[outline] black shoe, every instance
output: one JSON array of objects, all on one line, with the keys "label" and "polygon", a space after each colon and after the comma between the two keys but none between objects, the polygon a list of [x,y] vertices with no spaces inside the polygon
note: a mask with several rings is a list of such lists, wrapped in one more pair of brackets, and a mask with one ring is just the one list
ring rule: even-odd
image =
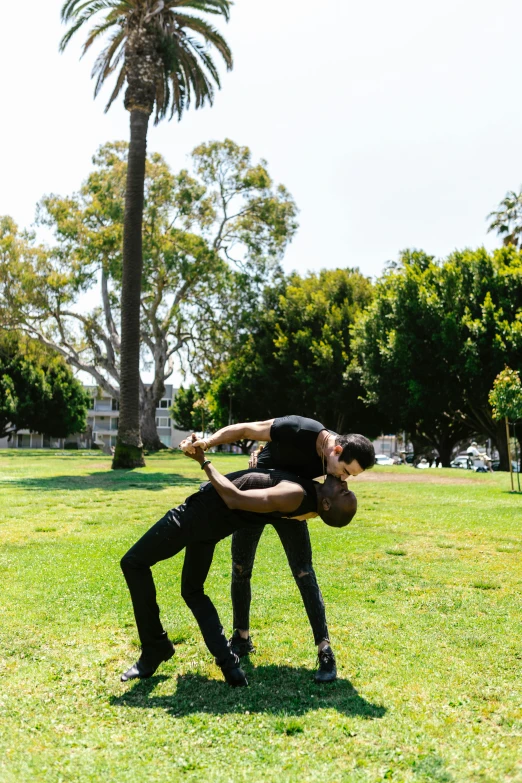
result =
[{"label": "black shoe", "polygon": [[175,648],[172,642],[169,639],[167,644],[162,645],[161,649],[156,649],[142,653],[138,661],[121,675],[120,681],[125,682],[136,678],[143,679],[150,678],[155,672],[162,662],[169,660],[175,654]]},{"label": "black shoe", "polygon": [[337,675],[335,656],[331,647],[327,644],[318,654],[318,661],[319,667],[314,676],[315,681],[318,683],[327,683],[332,682],[336,679]]},{"label": "black shoe", "polygon": [[239,665],[230,669],[222,669],[223,674],[228,685],[232,687],[244,687],[248,686],[248,681],[244,672]]},{"label": "black shoe", "polygon": [[247,639],[242,638],[237,630],[235,630],[233,636],[230,638],[229,643],[231,650],[240,658],[256,651],[250,635]]},{"label": "black shoe", "polygon": [[232,687],[241,687],[248,686],[248,681],[244,672],[239,665],[239,659],[236,654],[232,653],[231,658],[222,665],[216,658],[215,660],[216,664],[220,667],[224,676],[226,683]]}]

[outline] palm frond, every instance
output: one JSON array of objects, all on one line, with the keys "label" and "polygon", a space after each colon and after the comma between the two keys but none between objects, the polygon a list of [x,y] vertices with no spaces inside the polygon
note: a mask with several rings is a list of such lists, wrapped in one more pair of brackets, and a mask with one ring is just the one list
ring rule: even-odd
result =
[{"label": "palm frond", "polygon": [[[107,20],[92,31],[83,47],[83,54],[89,48],[95,38],[105,29],[115,23],[118,17],[117,11],[117,7],[125,4],[114,0],[89,0],[89,2],[84,2],[69,14],[69,16],[63,21],[75,20],[70,28],[61,39],[59,46],[59,51],[63,52],[71,39],[78,30],[86,23],[90,21],[95,14],[102,10],[110,9],[113,13],[109,13]],[[72,4],[76,0],[70,0]],[[102,27],[105,23],[108,27]],[[63,17],[63,9],[62,10],[62,19]]]},{"label": "palm frond", "polygon": [[61,11],[61,22],[66,23],[79,16],[85,13],[90,17],[102,10],[108,9],[120,4],[120,0],[66,0]]},{"label": "palm frond", "polygon": [[107,112],[120,93],[124,85],[125,81],[126,73],[124,68],[122,67],[119,74],[117,79],[116,84],[107,104],[104,111]]},{"label": "palm frond", "polygon": [[163,73],[163,78],[158,79],[156,86],[156,94],[155,98],[156,108],[155,124],[157,124],[165,115],[166,108],[168,105],[170,97],[170,92],[168,84],[168,80],[165,73]]},{"label": "palm frond", "polygon": [[228,70],[233,67],[233,58],[232,53],[226,41],[216,28],[212,27],[209,23],[199,17],[189,15],[180,13],[176,13],[176,20],[180,27],[191,29],[195,32],[200,34],[206,41],[214,46],[224,59]]},{"label": "palm frond", "polygon": [[[169,80],[172,90],[171,102],[170,105],[171,107],[170,120],[177,111],[178,119],[180,119],[185,108],[185,86],[178,70],[176,70],[169,76]],[[162,106],[163,116],[165,116],[168,109],[168,105]]]},{"label": "palm frond", "polygon": [[232,0],[167,0],[166,5],[171,8],[184,7],[189,8],[206,13],[218,15],[222,15],[227,22],[230,20],[230,9],[233,4]]},{"label": "palm frond", "polygon": [[[184,44],[194,51],[196,62],[198,57],[202,64],[206,67],[217,84],[220,88],[220,82],[219,73],[211,57],[203,45],[197,40],[189,36],[186,36]],[[204,75],[204,71],[202,69],[200,64],[198,63],[195,70]]]},{"label": "palm frond", "polygon": [[99,93],[105,80],[116,71],[124,56],[124,33],[121,29],[115,32],[106,49],[101,52],[96,61],[91,76],[96,77],[95,90],[95,98]]},{"label": "palm frond", "polygon": [[106,20],[93,28],[90,32],[84,44],[82,51],[82,58],[95,41],[95,40],[106,31],[118,23],[118,16],[113,17],[110,13]]},{"label": "palm frond", "polygon": [[89,20],[89,17],[80,17],[80,19],[75,22],[64,35],[61,40],[59,46],[59,50],[62,54],[71,39],[74,35],[83,25],[83,24]]}]

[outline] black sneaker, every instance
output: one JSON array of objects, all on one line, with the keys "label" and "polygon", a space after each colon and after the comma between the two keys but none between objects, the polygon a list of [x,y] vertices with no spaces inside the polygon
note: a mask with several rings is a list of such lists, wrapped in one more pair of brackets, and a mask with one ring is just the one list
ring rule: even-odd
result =
[{"label": "black sneaker", "polygon": [[233,687],[243,687],[248,686],[248,681],[244,672],[239,665],[239,659],[236,654],[232,653],[231,657],[226,663],[222,664],[216,659],[216,663],[221,669],[227,684]]},{"label": "black sneaker", "polygon": [[335,681],[337,674],[335,657],[332,648],[327,644],[318,654],[318,669],[313,677],[317,683],[327,683]]},{"label": "black sneaker", "polygon": [[228,685],[232,687],[244,687],[248,686],[248,681],[244,672],[239,665],[229,669],[222,669],[223,674]]},{"label": "black sneaker", "polygon": [[250,635],[247,639],[242,638],[237,630],[235,630],[233,636],[230,638],[229,643],[231,650],[240,658],[256,651]]},{"label": "black sneaker", "polygon": [[175,647],[171,641],[168,639],[166,644],[162,644],[161,649],[156,649],[149,651],[143,651],[138,661],[121,675],[120,681],[125,682],[134,679],[146,679],[152,677],[159,666],[164,662],[172,658],[175,652]]}]

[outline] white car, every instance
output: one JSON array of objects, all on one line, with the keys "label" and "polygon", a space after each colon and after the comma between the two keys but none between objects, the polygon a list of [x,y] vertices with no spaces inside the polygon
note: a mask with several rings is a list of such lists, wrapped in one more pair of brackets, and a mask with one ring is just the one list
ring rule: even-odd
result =
[{"label": "white car", "polygon": [[382,454],[377,454],[375,458],[375,461],[377,465],[394,465],[394,461],[388,455]]}]

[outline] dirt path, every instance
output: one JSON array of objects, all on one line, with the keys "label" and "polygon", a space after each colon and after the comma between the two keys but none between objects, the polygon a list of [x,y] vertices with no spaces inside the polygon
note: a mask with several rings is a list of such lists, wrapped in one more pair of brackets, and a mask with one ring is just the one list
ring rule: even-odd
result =
[{"label": "dirt path", "polygon": [[449,484],[453,485],[462,484],[478,483],[482,480],[473,474],[468,477],[458,476],[452,477],[436,475],[435,470],[419,470],[414,472],[410,470],[406,469],[407,472],[398,472],[403,469],[399,468],[396,470],[391,470],[388,472],[376,472],[371,470],[364,473],[357,477],[357,482],[361,481],[368,482],[423,483],[436,484]]}]

